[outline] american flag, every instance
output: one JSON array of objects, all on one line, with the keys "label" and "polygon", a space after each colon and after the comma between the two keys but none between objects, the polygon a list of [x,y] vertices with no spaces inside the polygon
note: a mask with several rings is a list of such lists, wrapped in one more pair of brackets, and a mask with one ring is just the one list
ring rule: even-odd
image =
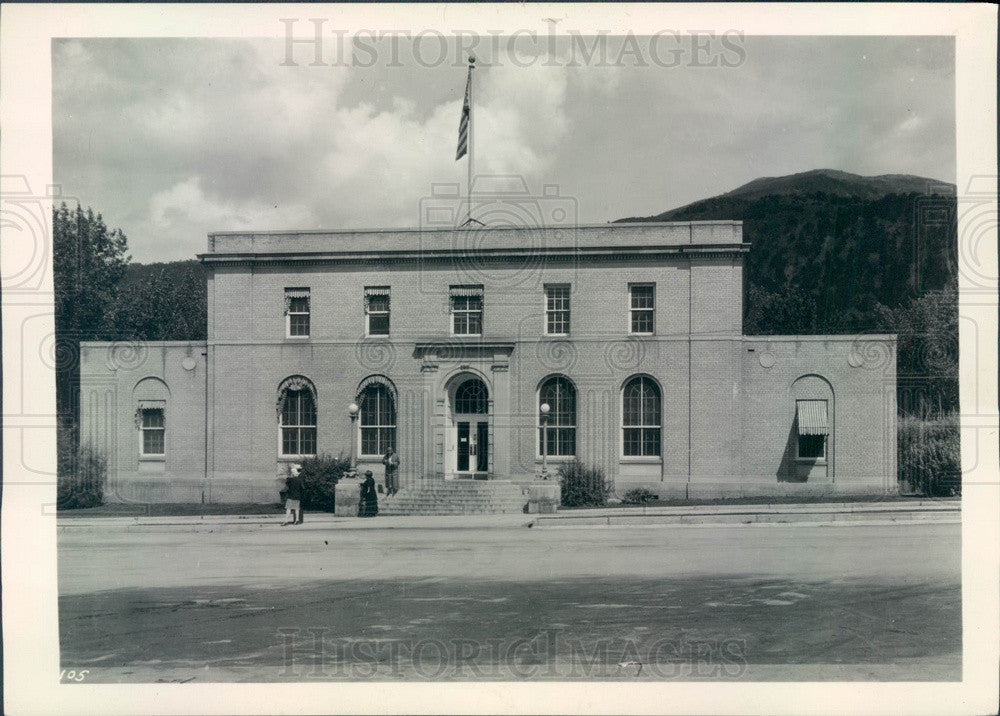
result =
[{"label": "american flag", "polygon": [[470,64],[467,81],[463,106],[459,129],[458,143],[456,157],[456,161],[460,159],[468,153],[468,140],[470,116],[470,103],[472,72],[472,68]]}]

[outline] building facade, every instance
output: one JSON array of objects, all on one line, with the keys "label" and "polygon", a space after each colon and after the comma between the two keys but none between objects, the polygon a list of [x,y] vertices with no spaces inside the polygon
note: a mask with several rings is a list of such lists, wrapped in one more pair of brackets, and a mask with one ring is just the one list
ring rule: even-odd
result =
[{"label": "building facade", "polygon": [[274,502],[286,464],[314,454],[356,454],[359,467],[382,475],[381,455],[392,445],[400,456],[401,495],[435,482],[482,480],[530,484],[572,459],[602,469],[619,495],[640,486],[663,498],[815,493],[888,493],[896,490],[895,336],[742,336],[743,272],[747,251],[740,222],[714,222],[617,224],[550,229],[477,227],[465,229],[211,234],[202,261],[208,272],[208,340],[201,342],[84,343],[81,348],[81,436],[109,454],[109,500],[185,502]]}]

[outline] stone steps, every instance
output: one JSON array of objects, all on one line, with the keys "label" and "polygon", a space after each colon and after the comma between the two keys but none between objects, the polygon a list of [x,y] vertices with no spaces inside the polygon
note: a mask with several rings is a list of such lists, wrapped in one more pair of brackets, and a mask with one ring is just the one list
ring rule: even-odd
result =
[{"label": "stone steps", "polygon": [[491,481],[421,481],[406,486],[393,496],[380,496],[379,512],[388,515],[452,515],[523,513],[528,499],[520,486],[512,483]]}]

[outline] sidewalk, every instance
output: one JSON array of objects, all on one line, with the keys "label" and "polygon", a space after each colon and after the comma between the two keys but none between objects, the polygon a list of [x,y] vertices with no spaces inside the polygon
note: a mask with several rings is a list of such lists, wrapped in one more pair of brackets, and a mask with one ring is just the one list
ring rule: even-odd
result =
[{"label": "sidewalk", "polygon": [[803,524],[881,524],[895,522],[959,522],[961,518],[960,501],[938,501],[921,500],[912,502],[797,504],[723,505],[636,507],[619,507],[565,510],[546,515],[504,514],[445,516],[379,516],[375,518],[338,517],[328,513],[306,513],[304,525],[281,527],[285,514],[263,515],[215,515],[159,517],[74,517],[58,519],[58,531],[183,531],[202,532],[260,530],[286,530],[291,532],[339,529],[494,529],[617,526]]},{"label": "sidewalk", "polygon": [[750,524],[780,524],[801,523],[805,524],[910,522],[917,521],[959,522],[961,518],[961,501],[916,500],[912,502],[863,502],[783,504],[633,507],[564,510],[552,515],[537,515],[535,527],[610,525]]}]

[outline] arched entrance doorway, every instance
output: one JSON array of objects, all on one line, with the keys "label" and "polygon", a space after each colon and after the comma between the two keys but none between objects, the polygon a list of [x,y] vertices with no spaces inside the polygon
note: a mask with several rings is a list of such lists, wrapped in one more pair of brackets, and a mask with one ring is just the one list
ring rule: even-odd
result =
[{"label": "arched entrance doorway", "polygon": [[451,419],[449,427],[448,473],[455,478],[487,479],[490,467],[489,393],[485,382],[480,378],[470,374],[463,374],[452,381],[449,397]]}]

